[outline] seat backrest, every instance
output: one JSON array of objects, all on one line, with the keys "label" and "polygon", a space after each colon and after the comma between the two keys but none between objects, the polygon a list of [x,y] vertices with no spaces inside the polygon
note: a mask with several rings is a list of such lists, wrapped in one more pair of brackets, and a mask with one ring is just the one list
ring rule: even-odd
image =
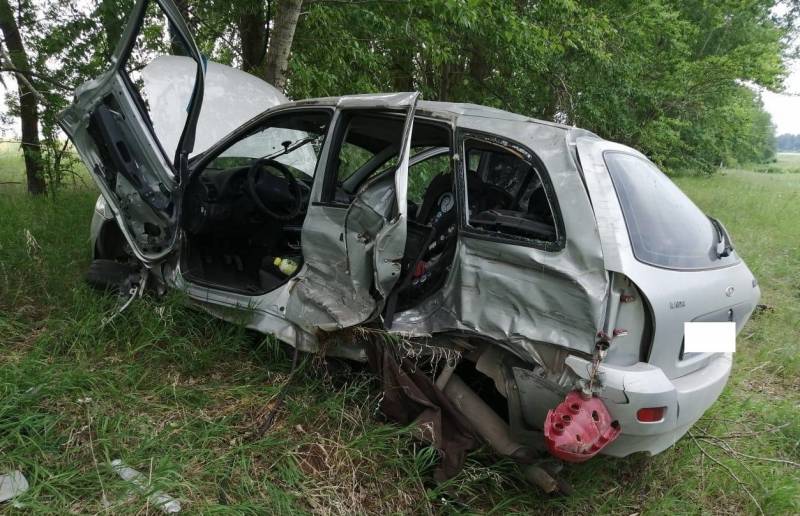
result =
[{"label": "seat backrest", "polygon": [[546,193],[544,188],[541,186],[532,193],[528,203],[527,213],[531,219],[547,223],[552,223],[552,212],[550,208]]}]

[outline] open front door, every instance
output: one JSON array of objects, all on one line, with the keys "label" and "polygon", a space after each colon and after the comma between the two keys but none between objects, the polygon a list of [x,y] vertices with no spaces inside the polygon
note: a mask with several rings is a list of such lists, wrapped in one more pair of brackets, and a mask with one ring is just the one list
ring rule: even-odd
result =
[{"label": "open front door", "polygon": [[[345,97],[338,103],[333,132],[326,142],[317,172],[312,200],[303,226],[302,245],[305,266],[295,280],[286,312],[287,318],[308,329],[334,330],[360,324],[379,314],[387,297],[399,279],[406,242],[408,214],[407,200],[408,166],[417,93],[399,93],[386,95]],[[350,195],[348,185],[359,183],[358,189]]]},{"label": "open front door", "polygon": [[[203,95],[204,75],[203,59],[173,0],[138,0],[107,72],[76,89],[74,103],[61,114],[60,123],[73,142],[115,216],[136,257],[147,264],[163,258],[175,248],[180,207],[179,185],[188,168],[188,157],[194,146],[195,130]],[[148,87],[148,65],[160,56],[178,55],[189,66],[177,67],[169,88],[156,90]],[[154,120],[170,120],[170,127],[154,127]]]}]

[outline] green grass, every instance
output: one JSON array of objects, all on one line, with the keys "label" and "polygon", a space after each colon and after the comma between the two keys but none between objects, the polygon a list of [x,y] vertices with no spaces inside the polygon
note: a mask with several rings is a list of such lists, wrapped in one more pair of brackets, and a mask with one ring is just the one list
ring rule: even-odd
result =
[{"label": "green grass", "polygon": [[[253,431],[288,376],[290,358],[276,342],[185,307],[178,296],[141,300],[105,328],[100,320],[114,309],[116,299],[86,289],[81,280],[88,263],[88,224],[96,192],[72,185],[47,198],[33,199],[24,194],[24,185],[0,185],[0,471],[21,468],[32,486],[16,503],[30,512],[131,513],[156,512],[143,495],[132,495],[107,464],[118,457],[150,478],[154,486],[180,499],[185,511],[226,513],[487,512],[702,514],[758,513],[754,498],[765,514],[800,514],[800,468],[780,461],[800,461],[800,174],[764,174],[734,169],[711,177],[681,177],[677,182],[703,209],[725,221],[741,254],[759,279],[767,309],[755,316],[740,335],[733,377],[722,396],[686,438],[656,457],[600,458],[565,469],[564,476],[577,490],[571,498],[549,498],[524,483],[512,463],[497,461],[486,449],[472,454],[462,474],[441,486],[431,481],[436,454],[412,438],[408,430],[376,421],[373,415],[379,394],[373,381],[357,367],[323,382],[316,365],[306,360],[289,389],[286,405],[270,433],[254,439]],[[0,181],[22,181],[18,154],[0,147]]]}]

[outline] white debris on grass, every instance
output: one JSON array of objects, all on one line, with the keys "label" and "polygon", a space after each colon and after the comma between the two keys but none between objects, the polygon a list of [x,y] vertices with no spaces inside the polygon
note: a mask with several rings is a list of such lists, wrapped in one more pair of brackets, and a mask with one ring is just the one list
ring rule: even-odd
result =
[{"label": "white debris on grass", "polygon": [[11,499],[28,490],[29,485],[24,475],[17,469],[6,474],[0,475],[0,503]]},{"label": "white debris on grass", "polygon": [[111,462],[112,469],[123,479],[133,484],[141,493],[149,493],[148,498],[149,502],[165,513],[177,513],[181,511],[181,505],[179,501],[167,494],[160,491],[156,491],[150,492],[149,482],[142,473],[129,467],[119,459],[116,459]]}]

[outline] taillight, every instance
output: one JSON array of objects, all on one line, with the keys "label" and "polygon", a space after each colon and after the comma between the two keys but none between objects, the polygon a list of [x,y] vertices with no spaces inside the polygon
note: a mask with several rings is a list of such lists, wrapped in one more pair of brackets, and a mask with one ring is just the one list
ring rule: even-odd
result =
[{"label": "taillight", "polygon": [[637,410],[637,417],[638,421],[643,422],[658,422],[663,420],[666,407],[649,407]]}]

